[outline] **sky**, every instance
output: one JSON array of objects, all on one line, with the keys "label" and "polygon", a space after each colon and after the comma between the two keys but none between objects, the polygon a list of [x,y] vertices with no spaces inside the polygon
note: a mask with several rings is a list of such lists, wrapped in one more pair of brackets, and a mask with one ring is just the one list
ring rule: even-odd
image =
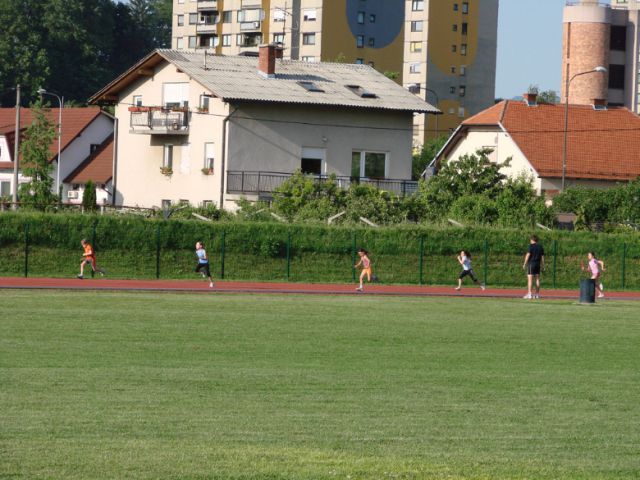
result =
[{"label": "sky", "polygon": [[567,0],[536,0],[532,1],[518,0],[499,0],[496,88],[495,92],[496,98],[510,98],[522,95],[530,85],[537,85],[541,91],[553,90],[560,94],[562,38],[562,12]]}]

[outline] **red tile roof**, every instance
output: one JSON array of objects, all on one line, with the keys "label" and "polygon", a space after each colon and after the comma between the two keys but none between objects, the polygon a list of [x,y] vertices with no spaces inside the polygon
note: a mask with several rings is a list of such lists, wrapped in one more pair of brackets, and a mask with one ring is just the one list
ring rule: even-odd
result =
[{"label": "red tile roof", "polygon": [[[593,106],[581,105],[569,105],[566,177],[575,179],[628,180],[637,178],[640,174],[640,117],[625,108],[610,108],[606,110],[594,110]],[[541,177],[561,177],[564,138],[565,106],[540,104],[531,108],[521,101],[503,101],[462,122],[464,126],[496,125],[500,122]]]},{"label": "red tile roof", "polygon": [[[101,114],[100,107],[72,107],[70,108],[63,108],[62,115],[62,129],[61,150],[63,151],[77,136]],[[6,135],[13,156],[13,145],[15,134],[15,119],[16,113],[15,108],[0,108],[0,135]],[[33,114],[30,108],[21,108],[20,112],[21,116],[20,120],[22,135],[24,131],[33,121]],[[59,108],[48,109],[45,114],[57,129],[59,114]],[[58,143],[57,145],[57,134],[55,139],[50,146],[51,161],[57,157]]]},{"label": "red tile roof", "polygon": [[64,180],[64,183],[85,184],[90,180],[97,184],[105,184],[112,178],[113,162],[113,137],[111,135]]}]

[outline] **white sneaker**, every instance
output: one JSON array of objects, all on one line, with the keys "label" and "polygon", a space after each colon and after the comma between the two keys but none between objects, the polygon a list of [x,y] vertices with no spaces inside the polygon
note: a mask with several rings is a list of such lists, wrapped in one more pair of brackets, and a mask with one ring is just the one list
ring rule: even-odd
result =
[{"label": "white sneaker", "polygon": [[599,287],[600,291],[603,292],[604,290],[603,284],[601,283],[600,282]]},{"label": "white sneaker", "polygon": [[210,282],[209,287],[212,288],[214,287],[214,283],[212,282]]},{"label": "white sneaker", "polygon": [[359,291],[363,291],[363,287],[358,287],[354,290]]},{"label": "white sneaker", "polygon": [[457,291],[461,290],[461,287],[456,287],[453,289]]},{"label": "white sneaker", "polygon": [[602,293],[601,292],[598,296],[598,298],[603,298],[606,296]]},{"label": "white sneaker", "polygon": [[480,286],[481,290],[483,290],[483,292],[486,288],[485,284],[483,283],[481,283]]},{"label": "white sneaker", "polygon": [[538,294],[534,294],[533,297],[535,299],[539,299],[540,297],[540,295]]},{"label": "white sneaker", "polygon": [[523,295],[523,299],[531,299],[533,298],[531,294],[529,293],[527,293],[524,297]]}]

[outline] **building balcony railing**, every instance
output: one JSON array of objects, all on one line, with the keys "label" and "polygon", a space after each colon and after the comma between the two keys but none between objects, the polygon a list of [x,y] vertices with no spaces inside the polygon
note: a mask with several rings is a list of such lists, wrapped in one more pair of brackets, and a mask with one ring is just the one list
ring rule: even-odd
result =
[{"label": "building balcony railing", "polygon": [[[294,174],[289,173],[252,171],[227,171],[227,193],[234,194],[268,194],[272,193]],[[382,179],[360,178],[344,176],[337,176],[336,181],[339,187],[344,189],[348,189],[352,183],[365,184],[374,186],[378,189],[393,192],[401,196],[410,195],[416,192],[418,185],[417,181],[393,179]],[[320,182],[328,181],[329,175],[308,175],[315,180],[313,181]]]},{"label": "building balcony railing", "polygon": [[217,32],[217,22],[211,22],[207,23],[200,23],[196,25],[196,33],[199,34],[213,34]]},{"label": "building balcony railing", "polygon": [[197,5],[198,10],[217,9],[218,5],[218,4],[217,0],[198,0]]},{"label": "building balcony railing", "polygon": [[138,107],[134,106],[129,108],[130,114],[130,131],[133,133],[159,135],[185,135],[189,133],[189,112],[187,108],[177,108],[171,109],[159,107]]}]

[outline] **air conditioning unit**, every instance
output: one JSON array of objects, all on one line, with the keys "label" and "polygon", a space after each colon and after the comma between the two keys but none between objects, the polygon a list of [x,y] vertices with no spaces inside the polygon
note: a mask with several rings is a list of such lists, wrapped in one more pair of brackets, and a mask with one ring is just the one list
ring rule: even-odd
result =
[{"label": "air conditioning unit", "polygon": [[260,27],[260,22],[258,21],[254,22],[253,21],[253,26],[255,29],[259,29]]},{"label": "air conditioning unit", "polygon": [[67,192],[67,195],[68,199],[78,199],[79,197],[79,191],[75,190],[71,190]]}]

